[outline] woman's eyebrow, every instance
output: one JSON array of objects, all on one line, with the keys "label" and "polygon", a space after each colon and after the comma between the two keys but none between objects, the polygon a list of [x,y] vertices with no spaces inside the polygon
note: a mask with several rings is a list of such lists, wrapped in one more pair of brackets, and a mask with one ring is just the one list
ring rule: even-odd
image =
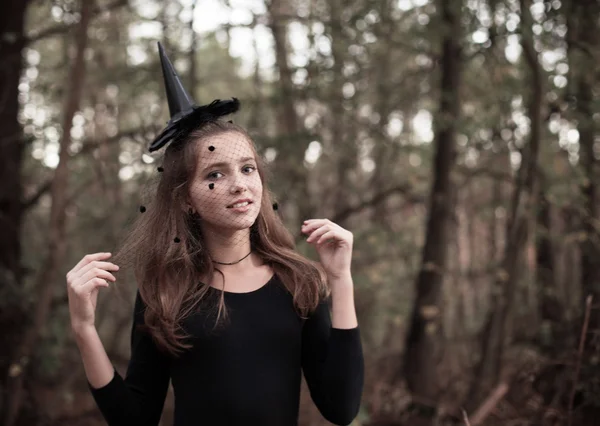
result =
[{"label": "woman's eyebrow", "polygon": [[[217,163],[212,163],[207,166],[203,168],[203,172],[207,171],[208,169],[220,167],[225,167],[229,165],[231,163],[225,162],[215,162]],[[250,162],[250,161],[254,162],[255,161],[254,157],[245,157],[238,160],[239,163]]]}]

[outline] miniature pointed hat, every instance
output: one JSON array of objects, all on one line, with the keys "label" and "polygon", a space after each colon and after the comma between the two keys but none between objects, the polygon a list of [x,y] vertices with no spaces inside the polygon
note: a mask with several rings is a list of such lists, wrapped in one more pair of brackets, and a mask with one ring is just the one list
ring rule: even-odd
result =
[{"label": "miniature pointed hat", "polygon": [[168,104],[171,117],[171,122],[175,122],[186,115],[192,112],[194,105],[194,101],[183,86],[181,81],[172,64],[166,54],[163,47],[159,42],[158,44],[159,52]]},{"label": "miniature pointed hat", "polygon": [[158,46],[170,115],[171,117],[166,126],[150,145],[149,150],[151,152],[158,150],[171,141],[182,137],[196,128],[207,122],[213,121],[223,116],[236,112],[239,108],[239,102],[237,98],[222,101],[218,99],[207,105],[198,106],[184,87],[173,65],[167,56],[159,41]]}]

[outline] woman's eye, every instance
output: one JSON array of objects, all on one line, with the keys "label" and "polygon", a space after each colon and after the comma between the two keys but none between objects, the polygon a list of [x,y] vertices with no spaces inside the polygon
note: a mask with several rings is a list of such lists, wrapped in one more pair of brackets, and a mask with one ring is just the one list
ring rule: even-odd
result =
[{"label": "woman's eye", "polygon": [[[220,178],[224,175],[221,172],[215,171],[207,175],[207,178],[211,180]],[[249,165],[242,167],[243,172],[250,173],[257,169],[256,168],[256,167]]]}]

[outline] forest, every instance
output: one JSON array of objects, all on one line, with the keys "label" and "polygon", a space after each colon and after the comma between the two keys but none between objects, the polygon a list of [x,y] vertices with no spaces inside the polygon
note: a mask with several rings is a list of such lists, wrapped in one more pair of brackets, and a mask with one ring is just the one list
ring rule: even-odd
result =
[{"label": "forest", "polygon": [[[188,91],[201,103],[235,96],[243,106],[233,119],[251,134],[273,177],[270,184],[285,226],[294,231],[310,217],[326,217],[354,233],[352,272],[365,361],[365,383],[360,411],[352,426],[431,425],[597,425],[600,408],[600,42],[600,1],[588,0],[3,0],[0,4],[0,424],[7,426],[90,426],[106,424],[92,398],[70,325],[65,274],[87,253],[113,250],[132,219],[139,214],[139,194],[158,164],[147,146],[169,119],[156,43],[162,43]],[[127,369],[135,282],[123,282],[121,294],[110,287],[99,292],[96,326],[112,362],[120,373]],[[330,425],[320,414],[303,385],[299,425]],[[160,425],[172,425],[174,401],[170,388]],[[296,248],[311,259],[316,255],[299,234]]]}]

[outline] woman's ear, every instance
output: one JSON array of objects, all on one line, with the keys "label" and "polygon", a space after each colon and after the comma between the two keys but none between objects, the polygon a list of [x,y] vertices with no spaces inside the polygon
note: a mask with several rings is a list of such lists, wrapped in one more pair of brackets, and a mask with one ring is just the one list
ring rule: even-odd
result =
[{"label": "woman's ear", "polygon": [[187,199],[182,203],[182,207],[181,207],[183,211],[189,213],[187,214],[192,214],[195,210],[192,205],[189,199]]},{"label": "woman's ear", "polygon": [[186,203],[185,205],[185,209],[187,212],[187,213],[191,215],[195,213],[195,210],[190,203]]}]

